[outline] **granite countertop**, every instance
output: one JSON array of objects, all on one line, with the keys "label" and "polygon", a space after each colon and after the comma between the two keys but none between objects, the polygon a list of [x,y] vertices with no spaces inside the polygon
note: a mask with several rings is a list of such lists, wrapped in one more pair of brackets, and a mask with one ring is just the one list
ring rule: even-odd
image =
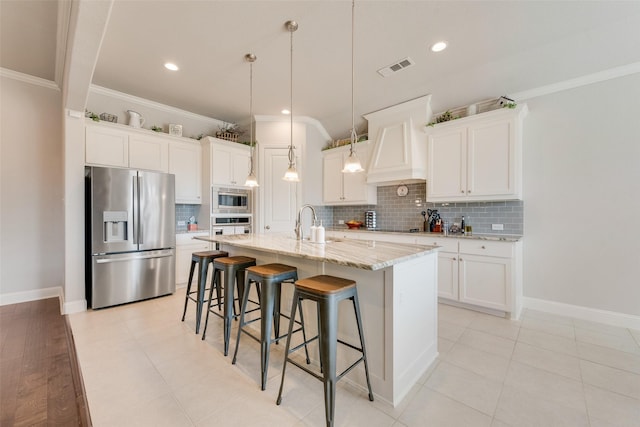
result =
[{"label": "granite countertop", "polygon": [[371,233],[372,235],[379,234],[396,234],[412,236],[423,236],[439,238],[452,238],[476,240],[501,241],[515,242],[521,240],[524,236],[509,234],[494,234],[488,233],[467,235],[459,234],[450,234],[444,235],[443,233],[421,232],[423,231],[414,232],[392,231],[388,230],[372,229],[360,228],[362,229],[353,229],[338,227],[330,227],[326,230],[350,233],[348,232],[360,232]]},{"label": "granite countertop", "polygon": [[331,263],[368,270],[379,270],[405,261],[437,252],[439,247],[424,245],[411,245],[382,242],[345,239],[327,239],[327,243],[323,244],[312,243],[308,241],[298,241],[291,233],[265,234],[221,235],[195,238],[199,240],[220,242],[235,247],[251,249],[284,255]]},{"label": "granite countertop", "polygon": [[207,229],[200,229],[196,230],[191,230],[193,231],[185,230],[178,230],[177,229],[176,234],[186,234],[205,233],[209,233],[209,230]]}]

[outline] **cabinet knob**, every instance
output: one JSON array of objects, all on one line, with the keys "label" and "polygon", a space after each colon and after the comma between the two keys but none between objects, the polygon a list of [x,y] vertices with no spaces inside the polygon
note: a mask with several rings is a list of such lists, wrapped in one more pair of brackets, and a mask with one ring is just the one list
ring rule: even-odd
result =
[{"label": "cabinet knob", "polygon": [[464,190],[461,190],[461,193],[464,193]]},{"label": "cabinet knob", "polygon": [[471,190],[468,190],[467,193],[471,193]]},{"label": "cabinet knob", "polygon": [[483,245],[482,247],[481,245],[481,249],[485,249],[487,248]]},{"label": "cabinet knob", "polygon": [[453,259],[454,261],[457,260],[455,257]]},{"label": "cabinet knob", "polygon": [[266,224],[265,229],[270,230],[270,226],[268,224],[267,226]]}]

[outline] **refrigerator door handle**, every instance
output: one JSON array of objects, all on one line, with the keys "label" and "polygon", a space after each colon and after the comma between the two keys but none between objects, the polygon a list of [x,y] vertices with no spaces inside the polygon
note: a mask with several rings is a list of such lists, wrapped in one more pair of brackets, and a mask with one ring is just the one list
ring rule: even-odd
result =
[{"label": "refrigerator door handle", "polygon": [[137,245],[141,242],[139,240],[140,218],[139,193],[138,177],[133,175],[132,185],[133,185],[132,197],[133,197],[132,203],[133,217],[133,243]]},{"label": "refrigerator door handle", "polygon": [[144,242],[144,229],[142,221],[143,211],[142,213],[143,205],[142,207],[143,201],[143,194],[141,194],[142,189],[144,188],[142,184],[142,176],[140,176],[140,172],[138,172],[137,182],[138,188],[137,202],[138,212],[138,219],[137,217],[138,225],[138,244],[143,246]]},{"label": "refrigerator door handle", "polygon": [[151,259],[162,258],[172,257],[173,255],[171,252],[170,254],[158,255],[147,255],[132,257],[113,258],[97,259],[95,262],[98,264],[102,264],[118,262],[127,262],[133,260]]}]

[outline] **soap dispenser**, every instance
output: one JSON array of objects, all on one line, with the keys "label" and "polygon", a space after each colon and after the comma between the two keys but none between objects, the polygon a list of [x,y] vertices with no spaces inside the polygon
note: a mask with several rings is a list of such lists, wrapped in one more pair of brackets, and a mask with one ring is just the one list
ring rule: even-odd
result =
[{"label": "soap dispenser", "polygon": [[316,232],[316,242],[319,243],[325,243],[325,229],[322,224],[322,220],[320,220],[320,225],[317,227]]}]

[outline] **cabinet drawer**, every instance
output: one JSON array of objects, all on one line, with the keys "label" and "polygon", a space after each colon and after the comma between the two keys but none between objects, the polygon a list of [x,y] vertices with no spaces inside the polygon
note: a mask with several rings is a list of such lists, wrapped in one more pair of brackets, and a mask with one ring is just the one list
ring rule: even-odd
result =
[{"label": "cabinet drawer", "polygon": [[186,245],[207,244],[209,243],[199,240],[192,239],[197,236],[201,237],[204,236],[209,236],[209,233],[205,231],[206,232],[178,233],[176,235],[176,245]]},{"label": "cabinet drawer", "polygon": [[458,253],[458,240],[454,238],[430,237],[425,236],[421,236],[417,238],[417,244],[424,245],[433,245],[441,247],[440,252],[449,252]]},{"label": "cabinet drawer", "polygon": [[495,242],[480,240],[460,240],[460,254],[469,254],[485,256],[490,256],[507,258],[511,258],[513,255],[513,244],[509,242]]}]

